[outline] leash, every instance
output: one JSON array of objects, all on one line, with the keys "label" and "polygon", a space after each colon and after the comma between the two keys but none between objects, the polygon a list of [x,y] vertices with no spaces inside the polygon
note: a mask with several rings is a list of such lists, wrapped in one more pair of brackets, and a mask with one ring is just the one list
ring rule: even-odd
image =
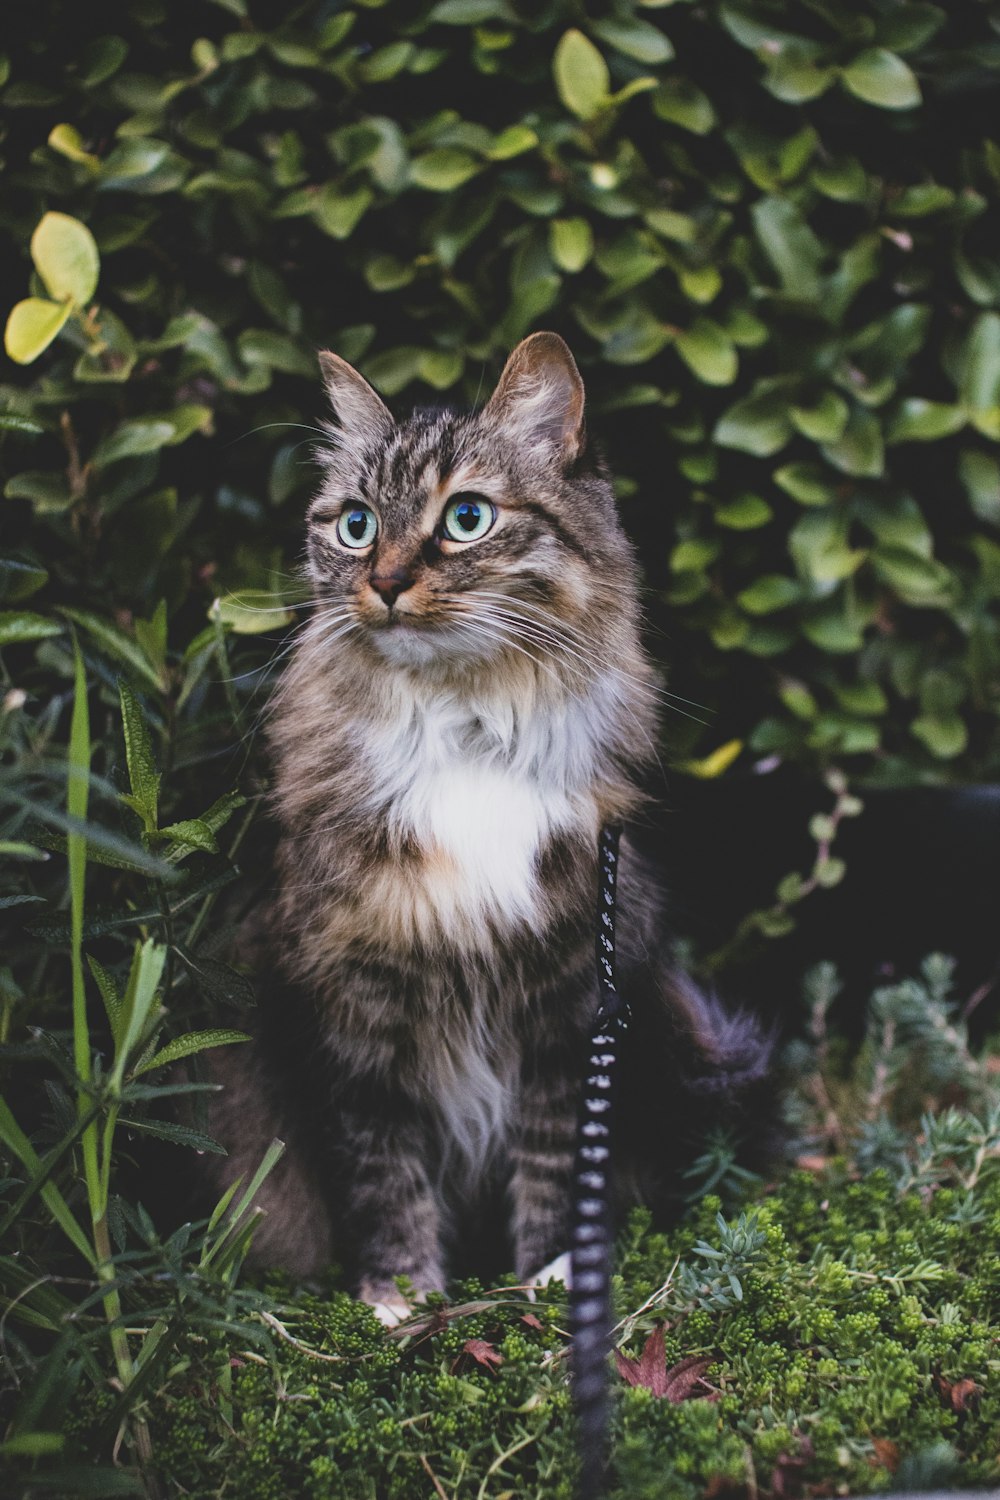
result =
[{"label": "leash", "polygon": [[577,1422],[581,1469],[579,1487],[580,1500],[597,1500],[602,1493],[607,1454],[610,1403],[607,1358],[611,1348],[612,1314],[610,1284],[613,1245],[612,1180],[612,1130],[620,1047],[631,1017],[629,1005],[617,990],[615,963],[615,916],[620,827],[604,827],[599,839],[599,880],[596,932],[596,956],[600,1000],[589,1040],[588,1061],[581,1102],[573,1176],[573,1213],[571,1239],[570,1325],[572,1334],[571,1387]]}]

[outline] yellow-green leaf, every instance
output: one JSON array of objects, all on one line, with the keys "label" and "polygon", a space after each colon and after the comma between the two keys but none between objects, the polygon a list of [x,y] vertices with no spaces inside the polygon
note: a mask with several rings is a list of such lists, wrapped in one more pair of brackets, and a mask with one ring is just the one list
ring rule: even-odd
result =
[{"label": "yellow-green leaf", "polygon": [[8,356],[17,363],[26,364],[37,358],[54,339],[66,322],[71,312],[71,306],[67,303],[60,304],[40,298],[28,298],[16,304],[9,316],[5,331],[4,344]]},{"label": "yellow-green leaf", "polygon": [[721,776],[737,758],[743,749],[743,740],[733,739],[723,744],[704,758],[688,760],[680,763],[677,768],[700,779],[711,779]]},{"label": "yellow-green leaf", "polygon": [[73,125],[63,123],[54,126],[49,135],[47,143],[49,147],[71,160],[86,166],[92,171],[100,171],[100,162],[98,157],[84,148],[82,135]]},{"label": "yellow-green leaf", "polygon": [[45,213],[34,232],[31,242],[32,259],[50,295],[58,301],[68,301],[81,307],[90,300],[96,288],[100,265],[98,249],[91,231],[78,220],[58,212]]},{"label": "yellow-green leaf", "polygon": [[562,101],[569,110],[583,120],[593,119],[609,102],[610,75],[602,54],[584,34],[575,28],[565,33],[556,47],[553,65],[556,87]]}]

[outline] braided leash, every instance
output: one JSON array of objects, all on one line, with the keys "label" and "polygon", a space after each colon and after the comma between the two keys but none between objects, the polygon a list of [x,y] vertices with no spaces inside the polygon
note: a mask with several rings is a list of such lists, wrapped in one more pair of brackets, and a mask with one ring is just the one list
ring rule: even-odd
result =
[{"label": "braided leash", "polygon": [[596,1500],[603,1490],[609,1415],[607,1358],[611,1345],[610,1274],[613,1238],[611,1141],[620,1045],[630,1021],[630,1008],[615,986],[615,910],[620,828],[604,827],[599,840],[599,881],[596,950],[600,1000],[590,1038],[587,1073],[581,1104],[573,1178],[573,1218],[571,1242],[570,1313],[572,1340],[572,1391],[577,1418],[581,1464],[579,1500]]}]

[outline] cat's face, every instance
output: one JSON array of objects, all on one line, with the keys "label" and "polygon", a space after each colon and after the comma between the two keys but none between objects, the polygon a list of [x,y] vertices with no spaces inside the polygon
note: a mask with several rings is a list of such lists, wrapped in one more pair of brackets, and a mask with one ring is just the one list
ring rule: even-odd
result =
[{"label": "cat's face", "polygon": [[526,652],[535,657],[582,649],[593,641],[602,611],[629,608],[633,582],[630,553],[616,518],[610,484],[583,459],[583,387],[566,344],[550,333],[527,338],[511,356],[495,394],[482,410],[470,416],[449,411],[419,411],[398,424],[362,376],[334,355],[320,356],[337,418],[323,488],[310,509],[308,543],[310,573],[320,601],[340,624],[337,640],[374,645],[382,657],[402,666],[456,665]]}]

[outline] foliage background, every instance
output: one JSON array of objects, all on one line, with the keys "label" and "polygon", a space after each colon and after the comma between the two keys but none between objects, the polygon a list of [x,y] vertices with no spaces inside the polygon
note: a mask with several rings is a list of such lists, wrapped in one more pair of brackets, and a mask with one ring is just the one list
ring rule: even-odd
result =
[{"label": "foliage background", "polygon": [[[997,769],[1000,373],[999,148],[996,143],[997,7],[982,0],[949,10],[916,0],[713,3],[512,6],[507,0],[297,6],[119,4],[104,36],[71,6],[48,0],[30,13],[4,83],[3,285],[27,287],[29,237],[45,210],[69,212],[92,227],[103,259],[90,341],[74,321],[31,371],[7,370],[2,409],[40,423],[38,438],[8,432],[3,448],[8,521],[20,556],[42,562],[51,576],[32,609],[69,604],[114,620],[127,636],[166,599],[170,651],[137,641],[151,687],[177,690],[178,664],[220,591],[281,584],[298,552],[301,509],[310,487],[309,434],[277,423],[313,423],[321,412],[314,350],[331,345],[400,402],[471,401],[489,387],[513,342],[540,325],[565,334],[588,378],[593,422],[617,475],[626,519],[640,543],[676,687],[710,726],[676,716],[671,732],[676,754],[703,756],[736,738],[756,755],[847,760],[855,774],[886,780],[992,777]],[[29,586],[15,568],[7,601]]]}]

